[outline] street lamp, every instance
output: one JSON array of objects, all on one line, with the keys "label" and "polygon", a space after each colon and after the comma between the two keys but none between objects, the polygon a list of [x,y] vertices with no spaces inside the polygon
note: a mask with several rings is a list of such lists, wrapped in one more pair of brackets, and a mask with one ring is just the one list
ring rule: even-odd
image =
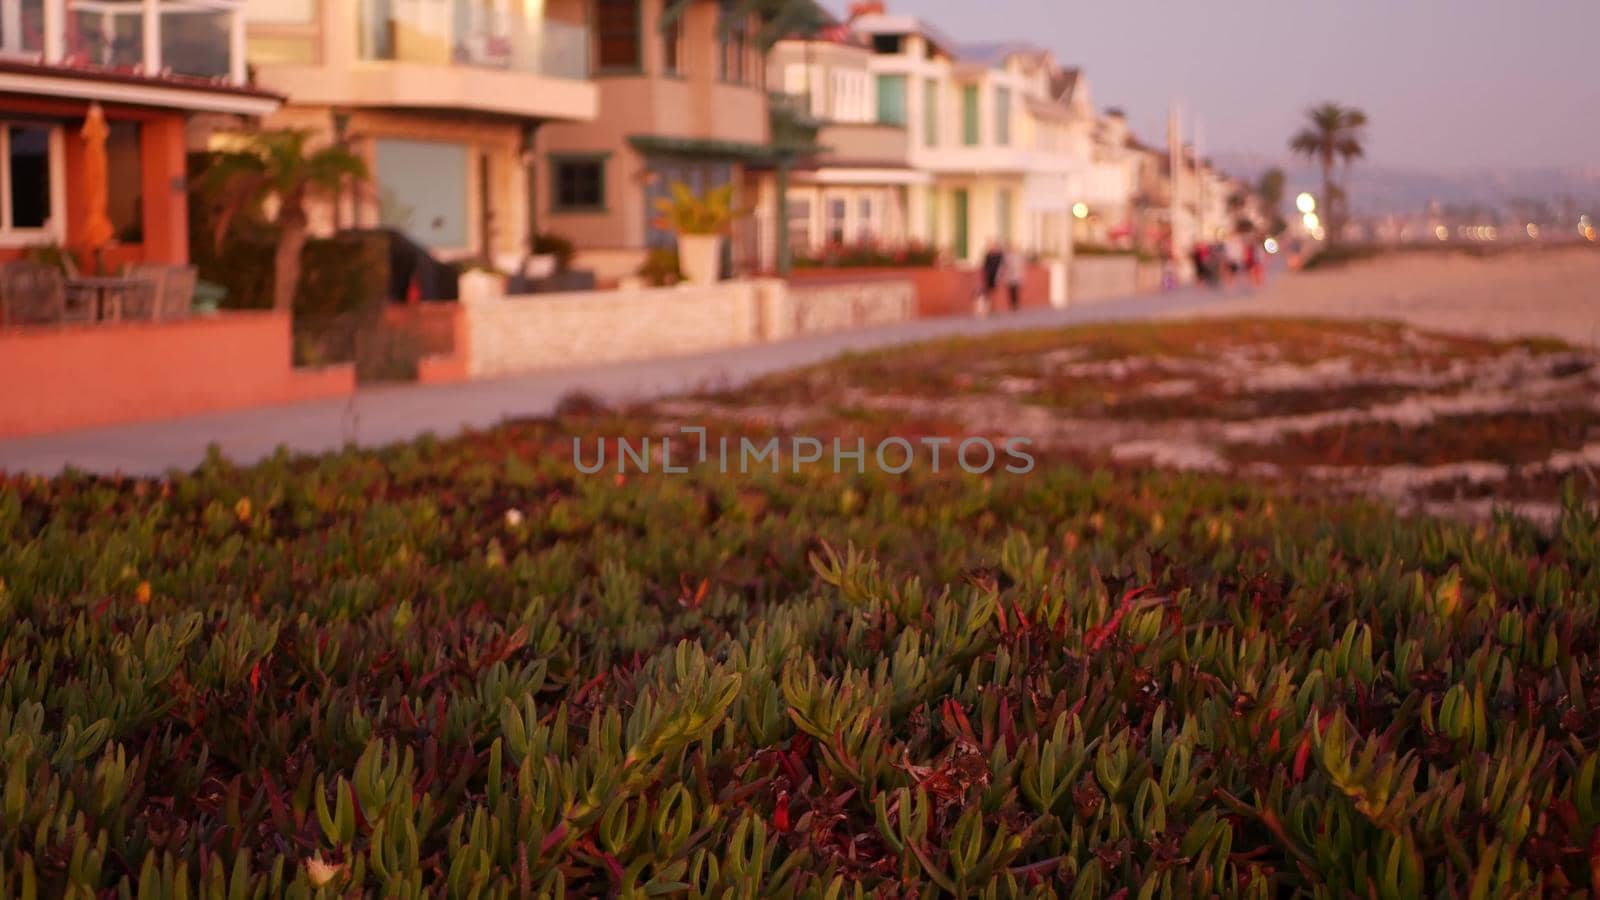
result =
[{"label": "street lamp", "polygon": [[1312,194],[1308,192],[1301,192],[1296,199],[1296,206],[1299,211],[1304,214],[1312,214],[1316,209],[1316,201]]},{"label": "street lamp", "polygon": [[1075,218],[1080,219],[1085,219],[1089,214],[1089,207],[1084,202],[1077,202],[1072,208],[1072,212]]},{"label": "street lamp", "polygon": [[1314,212],[1308,211],[1304,213],[1302,221],[1307,231],[1315,232],[1319,229],[1321,224],[1319,216]]}]

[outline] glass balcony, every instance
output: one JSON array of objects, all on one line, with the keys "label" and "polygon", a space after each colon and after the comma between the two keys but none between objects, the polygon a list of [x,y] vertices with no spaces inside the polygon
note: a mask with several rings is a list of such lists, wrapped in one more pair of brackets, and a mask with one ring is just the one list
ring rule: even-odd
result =
[{"label": "glass balcony", "polygon": [[589,77],[589,31],[588,27],[520,14],[520,4],[493,0],[361,0],[360,46],[363,59],[442,65],[463,65],[524,72],[562,78],[585,79]]},{"label": "glass balcony", "polygon": [[36,57],[44,51],[44,5],[47,0],[0,0],[0,57]]},{"label": "glass balcony", "polygon": [[[235,64],[233,35],[240,10],[230,0],[21,0],[20,35],[25,52],[41,55],[51,54],[45,23],[55,21],[60,31],[59,58],[45,60],[51,63],[152,76],[178,76],[211,80],[232,80],[241,76],[243,67]],[[8,15],[0,18],[0,30],[10,24]]]}]

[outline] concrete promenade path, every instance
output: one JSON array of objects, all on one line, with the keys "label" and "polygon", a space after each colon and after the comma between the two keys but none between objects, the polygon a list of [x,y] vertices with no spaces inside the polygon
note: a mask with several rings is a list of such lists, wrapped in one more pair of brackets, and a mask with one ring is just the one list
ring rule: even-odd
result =
[{"label": "concrete promenade path", "polygon": [[198,466],[211,444],[240,465],[258,461],[282,446],[296,453],[322,453],[350,446],[375,447],[412,439],[428,432],[447,438],[467,429],[490,428],[506,419],[549,415],[563,396],[578,389],[612,403],[659,398],[702,388],[731,388],[766,374],[824,361],[846,352],[868,350],[954,335],[977,335],[1010,330],[1048,328],[1084,323],[1146,319],[1198,309],[1225,296],[1200,287],[1055,309],[1031,309],[1016,313],[997,313],[985,319],[958,317],[919,320],[883,327],[807,337],[778,343],[751,345],[688,356],[536,372],[492,380],[446,385],[389,385],[360,388],[352,397],[4,440],[0,440],[0,472],[55,475],[68,466],[104,474],[151,475]]}]

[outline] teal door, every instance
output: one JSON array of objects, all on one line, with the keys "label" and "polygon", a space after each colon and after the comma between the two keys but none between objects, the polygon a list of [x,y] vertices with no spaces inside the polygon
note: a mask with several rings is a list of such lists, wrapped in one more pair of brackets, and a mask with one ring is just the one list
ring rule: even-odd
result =
[{"label": "teal door", "polygon": [[969,192],[965,189],[956,189],[952,195],[953,234],[952,251],[957,259],[967,259],[970,253],[968,219],[969,221]]}]

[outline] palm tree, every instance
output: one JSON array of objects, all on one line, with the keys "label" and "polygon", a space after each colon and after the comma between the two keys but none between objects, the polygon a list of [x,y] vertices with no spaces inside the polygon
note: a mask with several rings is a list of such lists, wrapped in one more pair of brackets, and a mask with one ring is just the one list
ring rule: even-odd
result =
[{"label": "palm tree", "polygon": [[1333,102],[1327,102],[1307,110],[1307,125],[1292,138],[1289,144],[1292,151],[1318,163],[1322,169],[1325,210],[1330,238],[1337,240],[1343,225],[1345,214],[1345,194],[1335,180],[1335,166],[1342,162],[1347,172],[1350,163],[1364,155],[1364,130],[1368,120],[1366,114],[1360,110]]},{"label": "palm tree", "polygon": [[357,181],[367,179],[366,163],[340,143],[308,151],[312,133],[304,129],[284,129],[250,133],[239,147],[216,155],[201,176],[200,188],[217,206],[214,238],[220,251],[232,222],[241,216],[262,215],[270,202],[276,207],[270,221],[277,236],[274,258],[273,309],[291,311],[301,275],[301,254],[308,237],[307,202],[317,195],[336,195],[347,179]]},{"label": "palm tree", "polygon": [[1287,227],[1282,215],[1282,208],[1286,187],[1286,176],[1283,169],[1275,167],[1269,169],[1260,176],[1256,189],[1262,210],[1268,220],[1268,234],[1276,236]]}]

